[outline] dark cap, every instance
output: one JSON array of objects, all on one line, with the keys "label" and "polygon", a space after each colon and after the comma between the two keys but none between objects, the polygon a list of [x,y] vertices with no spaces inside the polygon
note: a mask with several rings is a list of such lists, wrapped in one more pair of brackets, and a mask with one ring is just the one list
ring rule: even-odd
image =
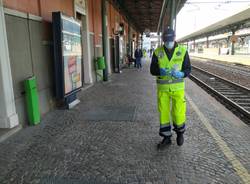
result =
[{"label": "dark cap", "polygon": [[176,40],[175,39],[175,31],[173,29],[169,28],[168,28],[164,30],[162,37],[163,42],[172,41]]}]

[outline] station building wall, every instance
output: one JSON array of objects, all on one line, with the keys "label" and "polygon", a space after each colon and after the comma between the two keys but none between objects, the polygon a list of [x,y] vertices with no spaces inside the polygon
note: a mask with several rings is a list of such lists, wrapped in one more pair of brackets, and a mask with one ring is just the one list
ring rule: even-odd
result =
[{"label": "station building wall", "polygon": [[53,80],[53,54],[52,21],[52,11],[60,11],[69,16],[73,16],[73,0],[66,0],[62,2],[61,0],[41,0],[43,1],[35,0],[4,0],[5,19],[9,52],[14,94],[16,109],[20,123],[25,126],[28,122],[26,109],[24,89],[24,80],[29,77],[34,75],[37,79],[37,85],[39,94],[40,112],[43,115],[55,107],[55,100],[53,92],[54,83]]},{"label": "station building wall", "polygon": [[[39,95],[40,109],[41,114],[43,115],[55,107],[54,87],[53,64],[53,48],[52,25],[52,12],[57,11],[62,11],[66,16],[76,17],[74,4],[74,0],[18,0],[3,0],[4,11],[10,61],[16,110],[21,124],[23,125],[27,125],[27,116],[24,89],[24,80],[32,75],[36,76]],[[89,56],[91,79],[92,77],[94,82],[102,79],[97,77],[103,74],[101,73],[97,74],[96,65],[96,58],[103,55],[102,36],[102,25],[101,0],[86,0],[86,15],[87,23],[86,30],[88,37],[83,39],[88,41],[87,50]],[[108,44],[108,70],[111,74],[111,60],[112,48],[110,42],[110,40],[114,38],[113,29],[115,30],[121,21],[125,26],[125,33],[124,37],[125,43],[125,47],[128,40],[128,23],[119,11],[108,2],[107,2]]]}]

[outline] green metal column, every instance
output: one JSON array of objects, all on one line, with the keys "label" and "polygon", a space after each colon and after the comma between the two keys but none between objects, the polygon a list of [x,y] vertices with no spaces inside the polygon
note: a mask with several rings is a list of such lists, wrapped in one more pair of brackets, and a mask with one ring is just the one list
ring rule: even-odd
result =
[{"label": "green metal column", "polygon": [[128,48],[129,46],[128,51],[128,56],[129,54],[132,58],[132,50],[131,46],[132,48],[131,37],[131,27],[129,23],[128,24]]},{"label": "green metal column", "polygon": [[169,27],[170,25],[170,29],[171,27],[174,31],[176,27],[176,0],[171,0],[171,8],[170,23]]},{"label": "green metal column", "polygon": [[162,19],[161,26],[160,39],[160,46],[162,46],[164,44],[162,38],[162,34],[164,33],[165,27],[163,26],[165,26],[163,22],[163,21]]},{"label": "green metal column", "polygon": [[[103,51],[103,55],[105,59],[105,65],[107,66],[107,51],[108,53],[107,44],[107,36],[108,38],[107,31],[107,19],[106,4],[106,0],[102,0],[102,39]],[[108,81],[108,76],[107,67],[104,69],[103,70],[103,79],[104,81]]]}]

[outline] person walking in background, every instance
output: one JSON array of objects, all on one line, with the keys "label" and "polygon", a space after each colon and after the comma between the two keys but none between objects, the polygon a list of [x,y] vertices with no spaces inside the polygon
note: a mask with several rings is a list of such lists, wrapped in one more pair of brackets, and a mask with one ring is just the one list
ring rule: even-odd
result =
[{"label": "person walking in background", "polygon": [[190,75],[191,70],[191,66],[189,56],[186,48],[178,44],[175,40],[175,30],[168,28],[163,33],[162,38],[164,45],[159,47],[154,51],[153,56],[151,62],[150,71],[152,75],[156,76],[157,86],[158,104],[158,108],[160,115],[160,128],[159,133],[163,138],[162,142],[158,144],[158,149],[162,148],[171,143],[171,125],[170,120],[172,120],[173,126],[175,131],[177,135],[177,145],[180,146],[184,143],[184,139],[183,135],[185,131],[186,112],[185,91],[185,87],[184,78]]},{"label": "person walking in background", "polygon": [[137,45],[135,52],[136,63],[136,67],[139,69],[142,68],[141,59],[143,56],[142,50],[138,48],[140,47],[138,46]]}]

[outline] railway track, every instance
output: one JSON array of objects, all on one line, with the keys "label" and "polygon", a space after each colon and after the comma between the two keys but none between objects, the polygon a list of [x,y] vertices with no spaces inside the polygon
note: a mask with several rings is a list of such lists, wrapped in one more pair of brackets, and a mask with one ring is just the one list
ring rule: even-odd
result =
[{"label": "railway track", "polygon": [[[235,73],[248,77],[250,77],[250,68],[247,66],[239,66],[230,64],[226,64],[214,62],[213,61],[210,61],[202,63],[205,64],[209,66],[218,68],[222,69],[226,71]],[[201,62],[197,59],[194,59],[194,61],[197,60],[197,62]],[[199,67],[198,65],[197,67]]]},{"label": "railway track", "polygon": [[193,66],[192,67],[192,73],[190,76],[191,79],[200,85],[211,93],[223,104],[233,112],[245,122],[249,124],[250,124],[250,89],[247,88],[227,80],[209,72],[197,67]]}]

